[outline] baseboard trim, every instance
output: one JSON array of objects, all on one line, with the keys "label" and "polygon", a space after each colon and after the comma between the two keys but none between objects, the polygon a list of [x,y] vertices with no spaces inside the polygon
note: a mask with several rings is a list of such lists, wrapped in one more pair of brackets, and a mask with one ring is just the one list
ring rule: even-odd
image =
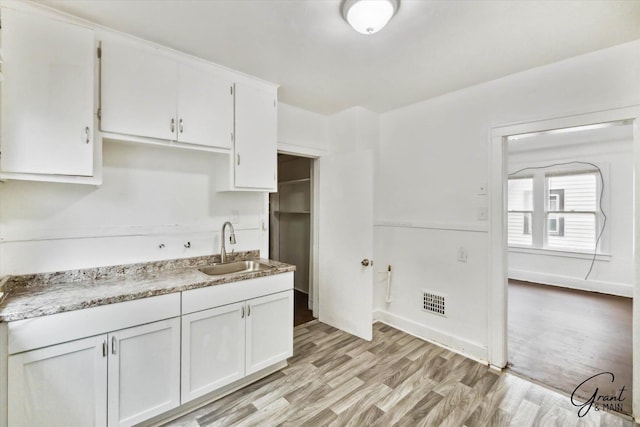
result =
[{"label": "baseboard trim", "polygon": [[380,322],[386,324],[418,338],[459,354],[463,356],[488,366],[488,349],[480,344],[436,330],[425,325],[403,317],[388,312],[383,310],[374,310],[373,316],[374,322]]},{"label": "baseboard trim", "polygon": [[633,297],[633,286],[622,283],[591,280],[585,280],[578,278],[567,276],[549,274],[517,269],[509,269],[508,276],[511,279],[537,283],[547,285],[600,293],[624,297]]}]

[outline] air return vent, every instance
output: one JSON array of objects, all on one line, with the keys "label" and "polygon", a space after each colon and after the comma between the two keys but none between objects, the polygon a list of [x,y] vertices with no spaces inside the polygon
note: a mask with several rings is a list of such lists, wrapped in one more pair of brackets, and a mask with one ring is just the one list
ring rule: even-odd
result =
[{"label": "air return vent", "polygon": [[429,291],[423,290],[423,294],[422,309],[425,311],[442,316],[446,316],[445,309],[445,296]]}]

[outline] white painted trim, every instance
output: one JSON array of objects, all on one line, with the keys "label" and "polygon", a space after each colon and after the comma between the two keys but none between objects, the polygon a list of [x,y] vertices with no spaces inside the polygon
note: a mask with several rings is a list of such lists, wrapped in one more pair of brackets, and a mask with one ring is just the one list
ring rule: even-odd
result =
[{"label": "white painted trim", "polygon": [[278,141],[277,147],[279,153],[284,154],[299,156],[301,157],[314,158],[320,157],[328,154],[328,151],[326,150],[313,147],[299,145],[282,141]]},{"label": "white painted trim", "polygon": [[[34,228],[22,229],[15,231],[4,231],[0,236],[1,243],[32,241],[61,240],[68,239],[85,239],[119,237],[138,237],[164,236],[207,233],[213,236],[221,232],[217,229],[219,225],[213,223],[209,224],[187,225],[168,224],[149,226],[117,226],[96,228],[92,227],[49,229]],[[257,226],[252,227],[235,227],[235,232],[254,231],[258,231],[261,229]]]},{"label": "white painted trim", "polygon": [[[634,242],[635,274],[635,278],[633,309],[633,325],[640,325],[640,112],[636,112],[636,119],[633,124],[634,130],[633,129],[634,141],[633,145],[634,167],[634,223],[635,237]],[[633,371],[633,392],[632,413],[636,422],[640,423],[640,367],[640,337],[640,333],[635,326],[632,333],[633,337],[633,362],[632,366],[636,367]]]},{"label": "white painted trim", "polygon": [[[583,252],[575,252],[559,250],[539,248],[508,246],[508,253],[520,253],[553,257],[557,257],[592,260],[593,258],[593,253]],[[599,253],[596,256],[596,261],[603,262],[610,262],[612,257],[611,254]]]},{"label": "white painted trim", "polygon": [[435,329],[414,321],[388,312],[383,310],[375,310],[373,314],[374,322],[381,322],[411,335],[454,352],[483,364],[487,365],[487,348],[478,343],[473,342]]},{"label": "white painted trim", "polygon": [[0,322],[0,427],[8,427],[8,330],[6,322]]},{"label": "white painted trim", "polygon": [[[635,238],[634,253],[636,268],[633,291],[634,297],[633,325],[640,325],[640,255],[638,250],[640,246],[640,107],[636,105],[621,108],[564,117],[493,127],[489,133],[490,204],[489,209],[490,226],[489,230],[490,238],[489,285],[488,289],[489,307],[488,351],[490,363],[500,367],[505,365],[507,360],[507,338],[506,334],[507,316],[506,257],[507,253],[506,232],[506,182],[505,157],[507,152],[505,140],[507,136],[512,135],[622,120],[634,119],[634,171],[635,183],[634,198]],[[640,370],[634,368],[633,377],[633,413],[636,420],[640,420]],[[633,366],[640,366],[640,334],[637,327],[633,327]]]},{"label": "white painted trim", "polygon": [[508,269],[508,277],[511,279],[531,282],[540,284],[601,293],[631,298],[633,295],[633,285],[629,284],[614,282],[591,280],[584,280],[580,278],[551,274],[515,269]]},{"label": "white painted trim", "polygon": [[311,307],[313,317],[319,318],[319,242],[320,236],[319,223],[319,218],[320,194],[319,190],[320,180],[320,171],[318,159],[314,159],[312,163],[311,180],[311,187],[312,191],[311,198],[311,216],[310,220],[311,228],[311,249],[310,258],[312,261],[312,265],[310,269],[310,279],[309,288],[311,292]]},{"label": "white painted trim", "polygon": [[153,145],[158,147],[186,149],[195,151],[215,153],[219,154],[230,155],[231,149],[227,148],[207,146],[187,143],[170,140],[166,140],[155,138],[114,133],[97,131],[101,135],[103,140],[112,143],[128,143]]},{"label": "white painted trim", "polygon": [[385,227],[406,228],[427,229],[431,229],[452,231],[475,232],[480,232],[484,233],[488,232],[488,224],[485,222],[460,222],[438,221],[409,221],[387,220],[380,220],[374,221],[374,227]]}]

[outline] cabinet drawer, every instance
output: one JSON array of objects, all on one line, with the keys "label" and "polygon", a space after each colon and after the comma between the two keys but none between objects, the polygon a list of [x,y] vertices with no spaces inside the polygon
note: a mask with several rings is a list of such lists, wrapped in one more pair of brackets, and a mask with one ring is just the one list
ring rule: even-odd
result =
[{"label": "cabinet drawer", "polygon": [[180,316],[180,293],[176,293],[72,311],[34,318],[16,321],[8,323],[8,346],[9,354],[13,354],[86,337],[165,319]]},{"label": "cabinet drawer", "polygon": [[187,291],[182,293],[182,313],[185,314],[228,304],[275,293],[291,289],[293,288],[293,272],[287,272],[285,273],[251,279]]}]

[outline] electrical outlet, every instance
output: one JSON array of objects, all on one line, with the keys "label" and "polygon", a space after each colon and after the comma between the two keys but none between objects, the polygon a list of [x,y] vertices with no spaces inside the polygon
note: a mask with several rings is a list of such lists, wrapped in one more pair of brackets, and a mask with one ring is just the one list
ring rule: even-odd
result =
[{"label": "electrical outlet", "polygon": [[458,248],[457,260],[460,262],[467,262],[468,257],[466,248],[461,246],[461,247]]}]

